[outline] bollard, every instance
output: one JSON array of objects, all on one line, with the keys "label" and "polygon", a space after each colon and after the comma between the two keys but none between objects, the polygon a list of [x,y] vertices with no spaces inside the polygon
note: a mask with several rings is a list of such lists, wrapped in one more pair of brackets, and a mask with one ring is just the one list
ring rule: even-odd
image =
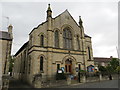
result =
[{"label": "bollard", "polygon": [[83,83],[86,83],[86,76],[84,74],[83,79]]},{"label": "bollard", "polygon": [[70,85],[71,83],[71,78],[69,76],[67,79],[67,84]]}]

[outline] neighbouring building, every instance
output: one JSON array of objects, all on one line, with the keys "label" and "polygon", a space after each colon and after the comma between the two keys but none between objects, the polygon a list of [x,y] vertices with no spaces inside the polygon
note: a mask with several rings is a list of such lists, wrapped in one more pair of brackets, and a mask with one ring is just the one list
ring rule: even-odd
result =
[{"label": "neighbouring building", "polygon": [[77,23],[68,11],[69,10],[66,10],[62,13],[54,18],[52,16],[52,11],[49,4],[47,11],[47,14],[46,21],[42,23],[32,30],[29,34],[29,41],[28,41],[19,49],[15,55],[14,55],[16,60],[15,61],[14,65],[13,74],[16,79],[21,79],[21,80],[29,82],[31,84],[32,84],[33,78],[34,75],[40,73],[42,74],[42,78],[45,80],[52,80],[54,76],[55,76],[58,69],[62,69],[66,75],[67,74],[78,75],[78,72],[77,74],[76,69],[80,69],[88,71],[94,72],[93,68],[94,66],[93,54],[91,37],[85,34],[84,31],[84,26],[83,28],[81,17],[79,19],[79,24]]},{"label": "neighbouring building", "polygon": [[100,57],[94,57],[94,63],[96,67],[100,66],[104,66],[104,67],[108,66],[109,62],[111,61],[113,57],[111,55],[110,58]]},{"label": "neighbouring building", "polygon": [[0,70],[1,75],[8,74],[9,68],[9,59],[11,55],[12,39],[13,41],[12,27],[13,29],[12,25],[9,25],[8,28],[8,32],[4,31],[0,31],[0,56],[1,54],[0,58],[1,57],[0,59],[1,63],[0,61],[0,66],[2,66],[1,71]]}]

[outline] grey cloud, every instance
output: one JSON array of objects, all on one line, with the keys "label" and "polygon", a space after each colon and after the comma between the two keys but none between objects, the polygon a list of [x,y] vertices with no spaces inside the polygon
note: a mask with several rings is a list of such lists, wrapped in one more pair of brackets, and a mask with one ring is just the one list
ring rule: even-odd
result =
[{"label": "grey cloud", "polygon": [[[69,9],[68,10],[78,23],[79,17],[78,19],[79,15],[82,16],[83,24],[85,29],[85,33],[91,36],[93,41],[92,40],[93,44],[94,56],[101,56],[108,57],[113,54],[115,57],[116,55],[115,51],[113,47],[115,47],[117,43],[117,3],[111,2],[113,3],[105,2],[101,3],[89,2],[90,3],[84,2],[85,3],[74,2],[70,3],[66,2],[51,2],[51,7],[53,11],[53,17],[57,16],[58,15],[64,11],[65,9]],[[45,21],[46,17],[46,13],[47,5],[49,2],[39,3],[27,3],[23,2],[25,3],[3,3],[3,8],[2,6],[3,11],[3,15],[11,17],[10,18],[10,24],[11,22],[14,26],[14,43],[16,43],[12,45],[14,46],[12,53],[14,54],[23,44],[25,42],[28,40],[29,35],[28,35],[32,29],[42,22]],[[5,22],[3,22],[4,26],[3,29],[5,26]],[[101,49],[104,48],[104,49],[102,52]],[[114,50],[114,52],[110,52],[113,50]]]}]

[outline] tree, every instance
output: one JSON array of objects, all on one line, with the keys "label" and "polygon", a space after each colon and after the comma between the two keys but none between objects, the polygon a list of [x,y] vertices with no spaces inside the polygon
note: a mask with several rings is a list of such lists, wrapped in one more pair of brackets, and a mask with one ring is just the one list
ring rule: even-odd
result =
[{"label": "tree", "polygon": [[119,65],[116,69],[117,72],[120,73],[120,67]]},{"label": "tree", "polygon": [[108,74],[112,74],[114,71],[113,67],[111,65],[107,65],[109,66],[106,66],[106,69]]},{"label": "tree", "polygon": [[118,66],[119,66],[119,62],[117,58],[112,58],[111,62],[110,60],[110,65],[113,72],[115,72]]},{"label": "tree", "polygon": [[9,59],[9,71],[11,76],[14,64],[15,58],[14,60],[13,56],[10,56]]},{"label": "tree", "polygon": [[98,66],[99,70],[99,71],[104,72],[106,72],[106,68],[103,66]]}]

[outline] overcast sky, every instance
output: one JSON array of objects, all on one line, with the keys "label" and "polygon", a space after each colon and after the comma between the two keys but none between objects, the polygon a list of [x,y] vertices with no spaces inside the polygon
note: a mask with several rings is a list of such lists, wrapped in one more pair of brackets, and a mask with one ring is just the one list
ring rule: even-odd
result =
[{"label": "overcast sky", "polygon": [[[72,2],[31,2],[33,3],[29,2],[5,2],[3,3],[2,4],[2,27],[1,29],[6,31],[8,23],[13,25],[13,33],[14,37],[12,50],[12,54],[15,54],[22,45],[27,41],[28,41],[29,34],[33,28],[37,27],[40,24],[46,20],[46,11],[49,3],[51,4],[51,6],[53,13],[53,17],[54,17],[60,14],[67,9],[76,21],[78,24],[79,18],[80,15],[82,18],[85,31],[85,33],[92,37],[92,41],[93,55],[95,57],[108,57],[112,56],[117,57],[117,54],[116,47],[118,44],[118,3],[116,2]],[[9,17],[9,23],[8,21],[5,17]]]}]

